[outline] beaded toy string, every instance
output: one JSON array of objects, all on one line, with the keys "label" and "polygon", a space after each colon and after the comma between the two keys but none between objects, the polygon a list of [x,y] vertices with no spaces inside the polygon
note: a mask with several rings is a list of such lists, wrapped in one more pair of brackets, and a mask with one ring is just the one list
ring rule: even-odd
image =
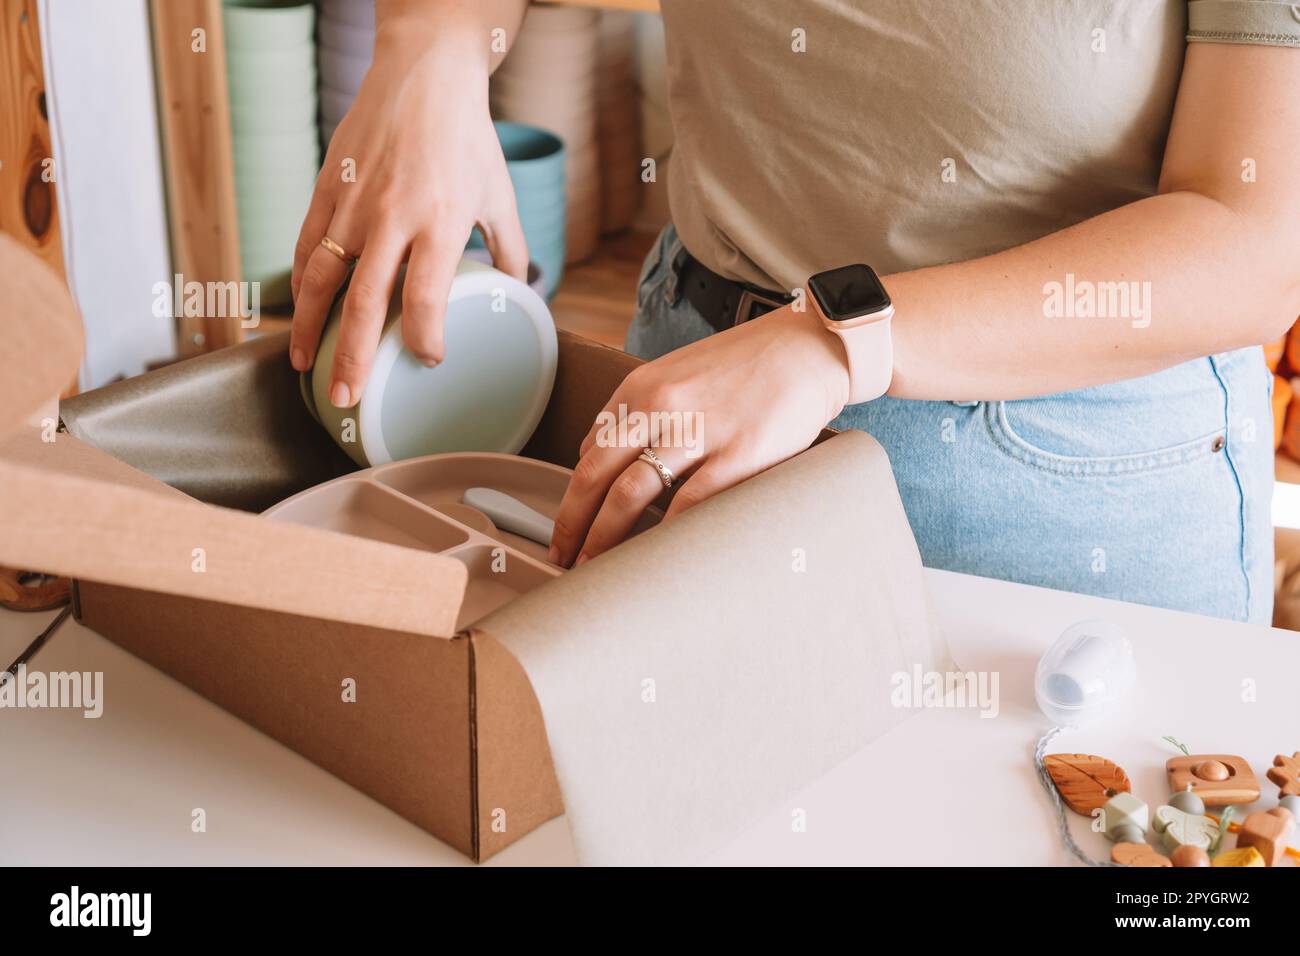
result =
[{"label": "beaded toy string", "polygon": [[1084,864],[1095,867],[1113,867],[1121,865],[1111,861],[1094,859],[1082,850],[1074,840],[1069,829],[1064,802],[1045,765],[1044,756],[1048,744],[1067,728],[1063,726],[1055,726],[1038,740],[1034,756],[1035,765],[1041,783],[1054,803],[1058,817],[1058,831],[1063,844],[1070,853]]}]

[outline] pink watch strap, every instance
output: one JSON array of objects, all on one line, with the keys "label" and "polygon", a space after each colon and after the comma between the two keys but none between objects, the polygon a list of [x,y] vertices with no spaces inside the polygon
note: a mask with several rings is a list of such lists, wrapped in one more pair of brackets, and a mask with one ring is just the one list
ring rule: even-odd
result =
[{"label": "pink watch strap", "polygon": [[843,344],[847,355],[850,380],[849,404],[856,404],[872,400],[886,393],[891,382],[893,365],[891,314],[867,323],[847,328],[840,328],[828,323]]}]

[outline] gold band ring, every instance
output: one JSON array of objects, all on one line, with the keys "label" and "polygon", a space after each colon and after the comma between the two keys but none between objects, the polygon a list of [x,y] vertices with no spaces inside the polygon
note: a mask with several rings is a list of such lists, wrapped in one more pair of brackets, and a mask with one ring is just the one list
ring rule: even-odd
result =
[{"label": "gold band ring", "polygon": [[321,246],[345,263],[349,265],[357,261],[357,256],[350,254],[339,244],[327,236],[323,236],[320,243]]}]

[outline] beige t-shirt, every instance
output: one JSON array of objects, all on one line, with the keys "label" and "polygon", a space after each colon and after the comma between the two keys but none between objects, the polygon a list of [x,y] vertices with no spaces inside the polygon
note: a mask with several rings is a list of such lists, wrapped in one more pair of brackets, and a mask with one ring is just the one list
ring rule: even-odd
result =
[{"label": "beige t-shirt", "polygon": [[676,141],[668,177],[672,215],[686,248],[713,271],[766,288],[791,290],[818,271],[857,261],[868,262],[882,274],[984,255],[1028,241],[1155,192],[1187,40],[1300,45],[1300,4],[1255,0],[812,0],[661,0],[668,41],[670,101]]}]

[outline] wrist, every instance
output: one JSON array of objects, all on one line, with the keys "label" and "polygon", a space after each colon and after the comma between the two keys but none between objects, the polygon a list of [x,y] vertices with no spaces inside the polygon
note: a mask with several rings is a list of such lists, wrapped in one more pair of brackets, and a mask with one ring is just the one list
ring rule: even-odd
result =
[{"label": "wrist", "polygon": [[430,32],[426,20],[408,26],[401,18],[387,21],[376,33],[374,64],[367,77],[375,76],[385,99],[391,98],[392,91],[414,85],[426,91],[441,91],[437,94],[471,112],[480,111],[487,116],[490,67],[486,44],[479,45],[462,25],[449,33]]},{"label": "wrist", "polygon": [[804,309],[793,313],[808,345],[808,353],[815,366],[818,380],[824,384],[827,400],[827,422],[837,417],[848,403],[851,384],[850,371],[847,353],[841,340],[826,327],[814,302]]},{"label": "wrist", "polygon": [[865,263],[855,263],[812,275],[807,282],[807,302],[825,330],[840,343],[849,380],[847,404],[858,404],[873,400],[888,392],[893,372],[892,321],[894,310],[892,299],[875,271]]},{"label": "wrist", "polygon": [[485,81],[490,72],[490,36],[475,23],[440,23],[423,11],[409,11],[402,9],[379,16],[375,36],[375,64],[395,63],[407,69],[423,62],[450,75],[468,76],[477,78],[480,73]]}]

